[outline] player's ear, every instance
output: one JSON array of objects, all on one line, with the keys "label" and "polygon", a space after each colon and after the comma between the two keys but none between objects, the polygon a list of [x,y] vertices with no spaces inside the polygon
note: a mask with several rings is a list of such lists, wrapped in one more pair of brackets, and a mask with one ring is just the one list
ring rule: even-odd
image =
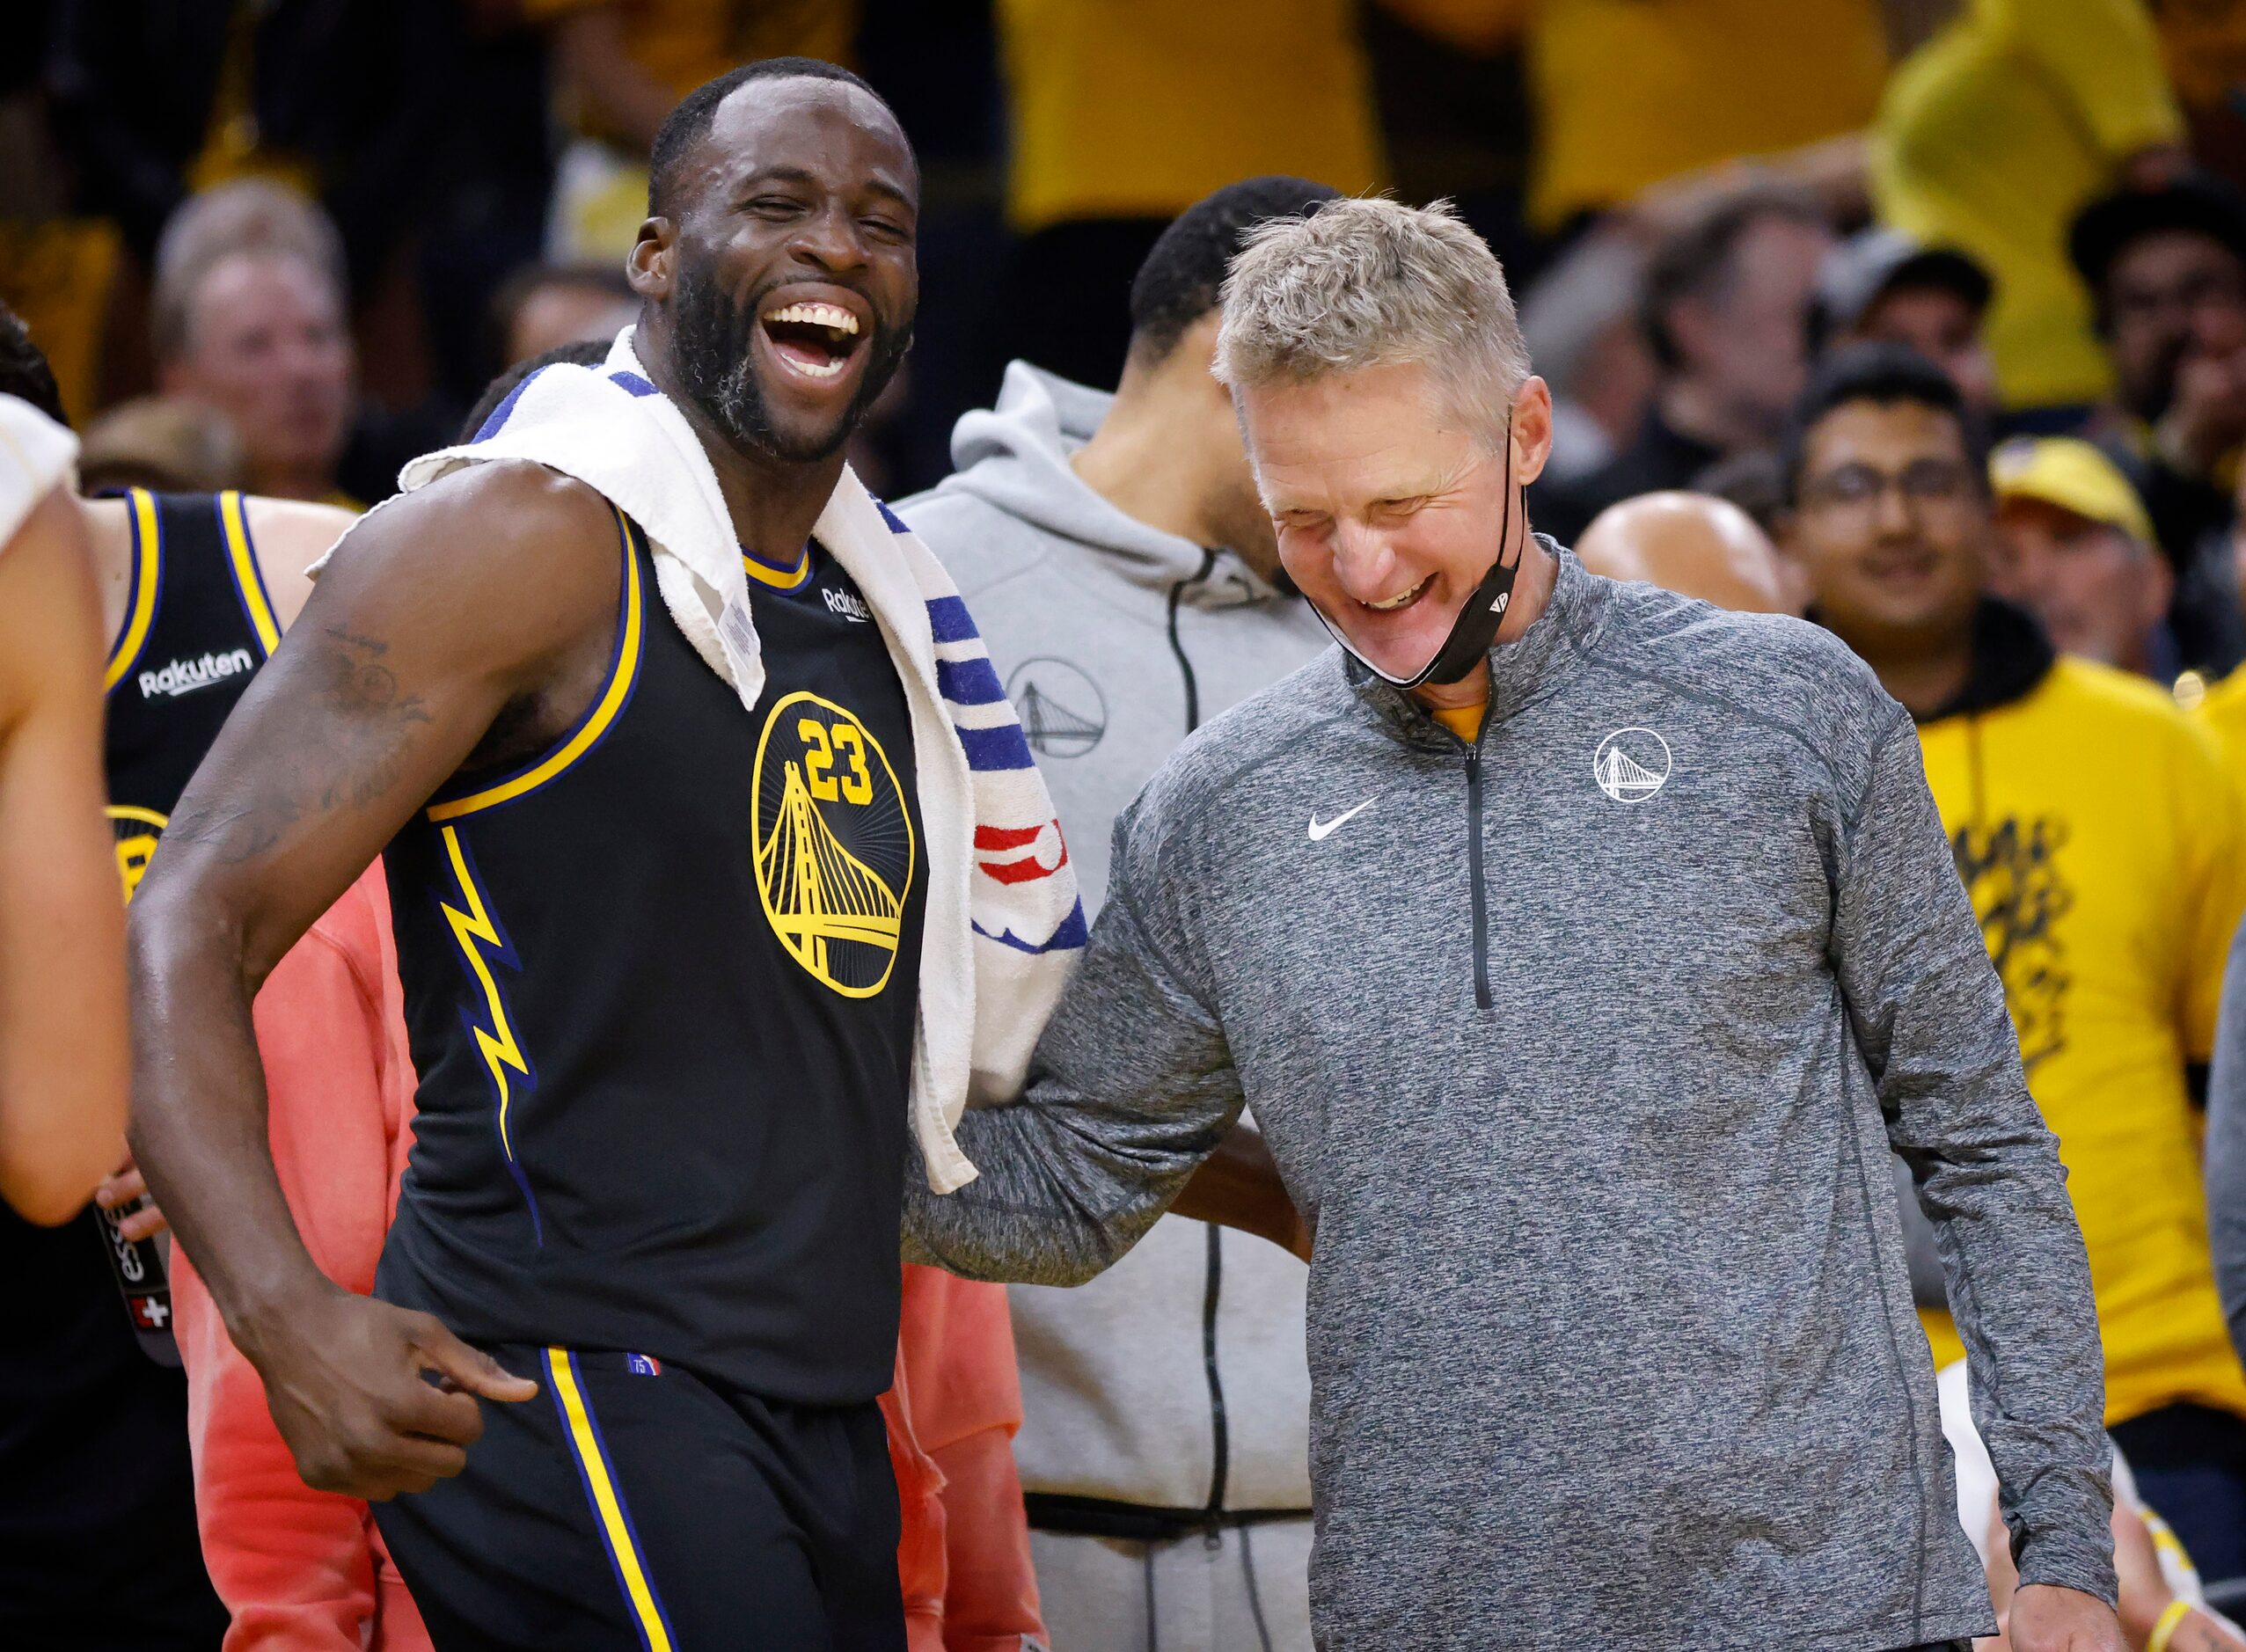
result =
[{"label": "player's ear", "polygon": [[674,274],[677,225],[668,217],[650,216],[640,224],[637,238],[626,261],[626,277],[635,295],[659,302],[670,296]]}]

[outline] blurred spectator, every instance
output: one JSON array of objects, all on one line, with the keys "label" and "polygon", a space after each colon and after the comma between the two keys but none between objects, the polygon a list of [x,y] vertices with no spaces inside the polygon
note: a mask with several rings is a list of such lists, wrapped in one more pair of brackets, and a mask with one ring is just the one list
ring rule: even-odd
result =
[{"label": "blurred spectator", "polygon": [[[1272,524],[1257,497],[1229,393],[1211,375],[1226,264],[1257,223],[1312,208],[1333,192],[1301,179],[1268,176],[1230,184],[1182,213],[1157,242],[1130,289],[1130,355],[1113,397],[1017,361],[996,406],[962,419],[954,442],[959,473],[896,508],[950,570],[975,614],[1052,793],[1087,911],[1096,913],[1107,890],[1108,839],[1116,817],[1176,745],[1197,726],[1325,650],[1328,639],[1314,615],[1282,586]],[[1015,1286],[1011,1297],[1021,1360],[1025,1422],[1018,1444],[1043,1604],[1057,1645],[1081,1652],[1133,1652],[1151,1645],[1307,1650],[1310,1521],[1304,1265],[1278,1246],[1168,1215],[1112,1270],[1076,1290]]]},{"label": "blurred spectator", "polygon": [[213,493],[247,486],[248,460],[238,434],[223,414],[200,404],[145,396],[121,404],[91,422],[83,440],[79,463],[79,488],[87,495],[137,486],[165,493]]},{"label": "blurred spectator", "polygon": [[346,326],[346,301],[339,267],[317,249],[333,235],[316,208],[267,186],[244,185],[198,197],[165,230],[159,254],[151,311],[152,340],[163,395],[208,405],[231,420],[245,444],[252,490],[269,496],[354,503],[338,492],[337,471],[351,420],[355,354]]},{"label": "blurred spectator", "polygon": [[353,282],[368,289],[411,220],[427,174],[421,161],[442,114],[457,9],[443,0],[216,0],[185,5],[165,0],[55,0],[48,77],[60,128],[78,172],[84,206],[115,219],[143,262],[151,259],[159,230],[194,189],[256,173],[295,181],[318,195],[340,227]]},{"label": "blurred spectator", "polygon": [[1990,458],[1996,510],[1991,590],[2033,613],[2056,647],[2067,653],[2167,682],[2176,676],[2174,648],[2163,624],[2174,584],[2140,498],[2118,468],[2094,445],[2078,439],[2021,437],[2001,445]]},{"label": "blurred spectator", "polygon": [[1986,331],[2003,403],[2016,408],[2089,405],[2103,396],[2111,379],[2092,331],[2090,305],[2060,255],[2067,226],[2084,203],[2124,180],[2151,181],[2178,163],[2182,126],[2143,0],[1972,0],[1954,20],[1896,69],[1882,100],[1869,158],[1873,196],[1879,217],[1924,245],[1962,248],[1996,281]]},{"label": "blurred spectator", "polygon": [[1750,516],[1727,501],[1704,494],[1672,491],[1639,496],[1608,508],[1583,531],[1574,547],[1587,570],[1609,579],[1647,582],[1735,611],[1799,614],[1803,605],[1791,592],[1780,555],[1771,539]]},{"label": "blurred spectator", "polygon": [[[2031,616],[1986,593],[1983,551],[1993,529],[1986,461],[1956,385],[1924,359],[1892,345],[1865,345],[1828,360],[1806,394],[1785,448],[1794,505],[1786,545],[1810,577],[1817,617],[1851,646],[1916,719],[1928,780],[2005,990],[2030,1087],[2058,1142],[2089,1259],[2106,1363],[2107,1425],[2133,1463],[2141,1493],[2211,1579],[2246,1573],[2246,1378],[2229,1343],[2211,1268],[2193,1090],[2211,1051],[2226,952],[2246,900],[2246,808],[2208,746],[2162,689],[2085,660],[2056,655]],[[1963,1353],[1946,1314],[1924,1314],[1939,1364]]]},{"label": "blurred spectator", "polygon": [[1258,173],[1304,176],[1350,194],[1371,191],[1386,181],[1352,0],[997,0],[1013,147],[1007,216],[1021,236],[1000,319],[1010,354],[1081,384],[1115,384],[1129,345],[1128,295],[1133,274],[1172,217],[1215,189]]},{"label": "blurred spectator", "polygon": [[502,369],[569,344],[595,340],[606,343],[637,318],[639,305],[619,262],[567,266],[537,265],[517,272],[502,285],[494,299],[493,322]]},{"label": "blurred spectator", "polygon": [[1871,120],[1888,68],[1878,0],[1544,0],[1532,8],[1527,52],[1535,140],[1529,203],[1532,223],[1550,233],[1584,216],[1630,201],[1649,187],[1694,169],[1787,150],[1856,131]]},{"label": "blurred spectator", "polygon": [[1693,481],[1691,491],[1723,499],[1745,512],[1766,534],[1777,540],[1788,507],[1782,463],[1773,450],[1752,450],[1719,461],[1701,471]]},{"label": "blurred spectator", "polygon": [[777,56],[804,55],[849,64],[860,9],[854,0],[519,0],[524,17],[550,26],[560,112],[579,134],[562,156],[546,238],[549,257],[560,262],[620,260],[632,246],[647,207],[647,157],[663,117],[686,92],[744,62]]},{"label": "blurred spectator", "polygon": [[1994,290],[1990,274],[1969,255],[1952,248],[1927,248],[1892,229],[1875,227],[1861,231],[1833,250],[1820,272],[1810,317],[1811,354],[1853,343],[1885,340],[1910,347],[1943,369],[1958,386],[1969,407],[1986,419],[1996,411],[1998,398],[1994,362],[1981,332]]},{"label": "blurred spectator", "polygon": [[1647,269],[1640,318],[1659,375],[1652,399],[1631,445],[1580,482],[1536,489],[1533,506],[1538,523],[1566,543],[1606,505],[1644,492],[1684,487],[1716,459],[1773,442],[1805,374],[1805,313],[1818,269],[1834,241],[1821,208],[1804,191],[1761,184],[1735,192],[1705,207],[1656,248]]},{"label": "blurred spectator", "polygon": [[2095,300],[2097,325],[2112,361],[2122,434],[2142,464],[2140,483],[2161,543],[2181,574],[2190,571],[2208,534],[2226,524],[2231,514],[2229,485],[2246,433],[2246,198],[2219,179],[2194,173],[2158,189],[2125,192],[2097,201],[2078,216],[2068,237],[2069,252]]},{"label": "blurred spectator", "polygon": [[1520,324],[1533,359],[1551,389],[1554,400],[1554,436],[1550,459],[1543,474],[1557,486],[1580,481],[1607,463],[1638,434],[1655,386],[1656,369],[1640,320],[1646,257],[1635,239],[1626,232],[1599,230],[1585,235],[1535,281],[1520,305]]}]

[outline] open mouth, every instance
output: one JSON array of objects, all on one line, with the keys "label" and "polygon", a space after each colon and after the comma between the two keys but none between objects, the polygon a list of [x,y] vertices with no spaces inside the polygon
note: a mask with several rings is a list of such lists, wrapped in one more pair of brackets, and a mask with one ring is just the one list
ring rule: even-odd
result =
[{"label": "open mouth", "polygon": [[1362,602],[1361,605],[1379,613],[1398,611],[1409,606],[1425,594],[1433,582],[1434,576],[1431,573],[1419,583],[1394,597],[1378,602]]},{"label": "open mouth", "polygon": [[842,374],[862,343],[860,319],[851,311],[832,303],[794,303],[765,311],[758,319],[775,356],[786,369],[814,382],[832,380]]}]

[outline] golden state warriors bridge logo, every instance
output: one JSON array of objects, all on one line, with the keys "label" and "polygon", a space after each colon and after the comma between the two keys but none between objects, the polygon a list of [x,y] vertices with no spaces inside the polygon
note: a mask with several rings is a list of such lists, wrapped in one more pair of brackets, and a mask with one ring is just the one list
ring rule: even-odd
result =
[{"label": "golden state warriors bridge logo", "polygon": [[845,707],[801,691],[780,698],[767,716],[757,754],[753,795],[755,867],[762,904],[776,935],[794,959],[821,983],[846,998],[872,998],[886,986],[899,947],[904,898],[912,880],[916,844],[899,783],[879,742]]},{"label": "golden state warriors bridge logo", "polygon": [[135,892],[167,823],[167,817],[159,812],[135,806],[110,805],[105,811],[113,829],[116,861],[125,898],[128,903]]}]

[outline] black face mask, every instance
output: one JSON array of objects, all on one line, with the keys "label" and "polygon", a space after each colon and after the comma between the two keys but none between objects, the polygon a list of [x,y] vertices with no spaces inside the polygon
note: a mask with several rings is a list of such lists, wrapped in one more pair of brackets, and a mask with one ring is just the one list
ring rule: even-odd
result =
[{"label": "black face mask", "polygon": [[[1461,608],[1445,640],[1428,663],[1414,675],[1400,677],[1379,668],[1357,651],[1335,624],[1312,603],[1311,607],[1330,635],[1349,654],[1383,681],[1400,689],[1411,690],[1429,682],[1447,684],[1460,681],[1483,663],[1508,608],[1522,552],[1506,559],[1514,498],[1520,485],[1509,477],[1497,557]],[[1511,423],[1509,412],[1503,455],[1511,472]]]}]

